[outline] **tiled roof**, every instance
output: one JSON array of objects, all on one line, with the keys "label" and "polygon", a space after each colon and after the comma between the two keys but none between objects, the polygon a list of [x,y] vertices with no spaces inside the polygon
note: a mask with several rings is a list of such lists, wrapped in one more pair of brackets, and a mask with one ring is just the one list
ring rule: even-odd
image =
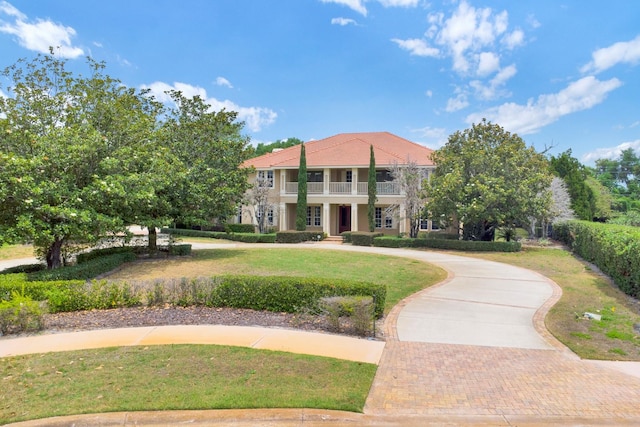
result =
[{"label": "tiled roof", "polygon": [[[414,161],[420,166],[429,166],[433,165],[431,157],[433,150],[387,132],[370,132],[366,133],[344,133],[320,140],[316,140],[305,143],[305,147],[307,168],[332,167],[368,167],[370,159],[370,146],[373,145],[376,166],[390,166],[394,164],[404,164],[410,161]],[[300,146],[298,145],[247,160],[242,166],[247,167],[254,167],[259,169],[297,168],[299,166]]]}]

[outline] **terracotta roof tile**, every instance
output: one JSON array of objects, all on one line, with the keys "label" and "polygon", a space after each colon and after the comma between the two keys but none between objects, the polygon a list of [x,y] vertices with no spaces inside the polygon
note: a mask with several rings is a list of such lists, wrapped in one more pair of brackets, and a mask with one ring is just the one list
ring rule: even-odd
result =
[{"label": "terracotta roof tile", "polygon": [[[403,164],[409,160],[415,161],[421,166],[432,166],[431,154],[433,150],[387,132],[370,132],[366,133],[345,133],[326,138],[305,143],[307,168],[332,167],[363,167],[369,165],[370,145],[374,146],[374,154],[377,166],[390,166],[395,163]],[[253,167],[260,169],[297,168],[299,164],[300,146],[295,146],[247,160],[242,166],[246,167]]]}]

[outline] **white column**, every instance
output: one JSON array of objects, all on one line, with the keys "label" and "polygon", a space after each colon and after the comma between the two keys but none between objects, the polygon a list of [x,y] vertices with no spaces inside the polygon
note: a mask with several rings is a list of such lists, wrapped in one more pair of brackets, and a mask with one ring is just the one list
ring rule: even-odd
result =
[{"label": "white column", "polygon": [[356,203],[352,203],[351,206],[351,230],[354,231],[358,231],[358,204]]},{"label": "white column", "polygon": [[[400,204],[399,213],[399,218],[400,218],[398,226],[399,226],[399,233],[406,233],[408,229],[407,226],[408,219],[406,217],[406,212],[405,208],[403,204]],[[383,225],[384,223],[384,216],[383,218]]]},{"label": "white column", "polygon": [[356,168],[352,168],[352,195],[357,195],[357,194],[358,188],[357,190],[358,184],[358,169]]},{"label": "white column", "polygon": [[284,203],[280,203],[279,206],[279,230],[282,231],[287,230],[287,221],[286,208],[286,204]]},{"label": "white column", "polygon": [[323,172],[323,193],[326,195],[330,194],[329,193],[329,185],[331,173],[330,174],[330,170],[331,169],[325,168]]},{"label": "white column", "polygon": [[323,232],[327,234],[328,235],[330,235],[330,206],[328,202],[324,202],[326,203],[323,203],[323,218],[322,222],[323,226]]},{"label": "white column", "polygon": [[279,171],[280,173],[280,195],[283,196],[286,192],[286,170],[283,169]]}]

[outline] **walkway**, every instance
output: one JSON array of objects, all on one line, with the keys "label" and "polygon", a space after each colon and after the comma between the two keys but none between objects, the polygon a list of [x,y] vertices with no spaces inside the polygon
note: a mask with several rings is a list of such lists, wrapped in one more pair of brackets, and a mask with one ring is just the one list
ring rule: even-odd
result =
[{"label": "walkway", "polygon": [[[315,249],[367,252],[406,257],[443,266],[450,274],[445,282],[414,295],[401,303],[389,314],[386,324],[387,341],[363,415],[337,412],[304,410],[206,411],[165,413],[109,414],[94,416],[102,422],[112,418],[114,425],[157,425],[187,422],[198,425],[232,424],[237,425],[341,425],[346,424],[398,426],[403,425],[483,425],[490,426],[577,425],[640,425],[640,370],[637,363],[626,363],[619,371],[612,368],[621,364],[582,361],[553,338],[544,327],[544,316],[560,295],[560,289],[553,282],[531,271],[496,263],[439,253],[397,249],[369,248],[329,244],[304,246]],[[246,246],[238,244],[212,245],[193,245],[199,248]],[[36,422],[24,425],[41,425]]]}]

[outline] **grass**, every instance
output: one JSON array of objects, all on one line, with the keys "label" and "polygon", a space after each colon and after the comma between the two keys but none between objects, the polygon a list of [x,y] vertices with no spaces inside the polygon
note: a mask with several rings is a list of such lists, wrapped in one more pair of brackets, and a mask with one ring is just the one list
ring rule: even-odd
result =
[{"label": "grass", "polygon": [[118,411],[253,408],[322,408],[361,412],[376,370],[376,365],[327,358],[226,346],[172,345],[168,346],[128,347],[32,355],[0,359],[0,425],[24,420],[74,414]]},{"label": "grass", "polygon": [[446,276],[446,272],[438,267],[415,260],[372,254],[363,254],[340,251],[265,247],[258,249],[220,249],[195,251],[190,259],[160,260],[152,260],[130,264],[109,277],[109,279],[150,280],[161,278],[197,277],[224,274],[275,275],[304,276],[344,279],[354,279],[387,284],[387,297],[385,309],[387,311],[405,297],[443,280]]},{"label": "grass", "polygon": [[[640,323],[640,306],[613,285],[608,278],[600,274],[566,250],[551,248],[533,248],[525,247],[520,253],[473,253],[474,257],[487,259],[523,267],[540,273],[556,282],[562,289],[563,293],[561,299],[550,311],[545,320],[546,325],[552,334],[582,358],[606,360],[627,360],[640,361],[640,338],[633,328],[634,324]],[[584,312],[599,313],[602,317],[602,321],[588,320],[583,317]]]},{"label": "grass", "polygon": [[2,245],[0,248],[0,260],[7,260],[25,258],[34,257],[34,249],[32,245]]}]

